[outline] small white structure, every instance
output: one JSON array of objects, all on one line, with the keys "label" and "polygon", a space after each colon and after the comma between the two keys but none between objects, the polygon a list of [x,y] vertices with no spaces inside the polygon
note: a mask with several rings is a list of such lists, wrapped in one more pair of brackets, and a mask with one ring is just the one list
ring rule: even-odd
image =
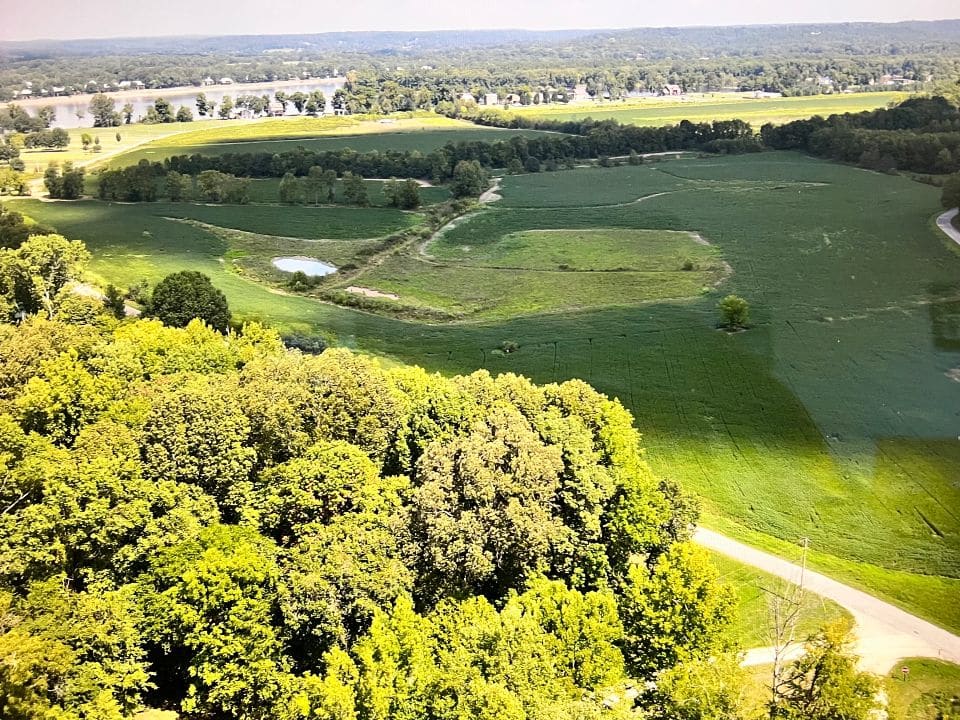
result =
[{"label": "small white structure", "polygon": [[461,93],[460,100],[468,103],[476,103],[476,100],[472,94],[468,92]]},{"label": "small white structure", "polygon": [[203,86],[208,86],[216,84],[214,79],[208,76],[204,78],[201,82],[202,87]]},{"label": "small white structure", "polygon": [[665,84],[661,90],[661,95],[668,96],[679,96],[683,94],[682,88],[678,85],[674,84]]},{"label": "small white structure", "polygon": [[222,85],[232,85],[234,82],[233,78],[227,77],[223,77],[218,81]]},{"label": "small white structure", "polygon": [[499,103],[499,99],[497,93],[486,93],[483,97],[483,104],[490,106],[496,105]]}]

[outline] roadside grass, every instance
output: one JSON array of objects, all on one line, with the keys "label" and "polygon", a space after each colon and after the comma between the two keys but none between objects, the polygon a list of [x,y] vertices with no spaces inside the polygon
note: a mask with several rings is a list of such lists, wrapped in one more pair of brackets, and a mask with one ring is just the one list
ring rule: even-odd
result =
[{"label": "roadside grass", "polygon": [[[734,627],[735,636],[741,648],[746,649],[771,646],[773,642],[771,613],[769,601],[771,593],[785,594],[793,589],[794,585],[723,555],[711,552],[711,559],[718,570],[722,581],[735,589],[737,602],[737,610]],[[803,602],[795,632],[796,640],[801,641],[815,633],[826,624],[842,617],[850,617],[847,611],[834,602],[809,592],[803,595]]]},{"label": "roadside grass", "polygon": [[[508,236],[543,230],[620,229],[698,232],[734,270],[719,288],[686,300],[508,317],[517,307],[484,322],[441,324],[409,322],[271,292],[218,262],[228,244],[207,232],[126,206],[12,201],[16,208],[92,245],[95,273],[116,284],[186,268],[206,271],[226,293],[237,317],[265,320],[286,332],[319,333],[342,345],[445,373],[516,372],[543,384],[579,376],[632,410],[655,473],[676,479],[703,501],[705,524],[787,557],[801,536],[811,538],[810,566],[872,592],[953,631],[960,630],[960,486],[960,445],[957,436],[960,383],[953,379],[960,357],[960,257],[945,245],[930,220],[939,210],[939,191],[919,183],[786,153],[669,162],[633,168],[598,168],[506,178],[503,200],[521,207],[491,207],[444,234],[432,248],[465,246],[510,255],[494,246]],[[424,301],[439,304],[470,293],[487,303],[508,283],[528,282],[518,274],[460,265],[454,274],[421,272],[424,262],[411,254],[400,254],[394,267],[398,284],[415,268]],[[715,330],[718,299],[732,291],[751,302],[752,328],[733,335]],[[592,301],[588,285],[554,287],[576,273],[553,272],[541,291]],[[287,208],[273,208],[255,232],[292,235]],[[668,188],[690,188],[621,207],[601,207],[613,200],[658,192],[657,178]],[[214,218],[185,213],[216,225],[228,224],[231,208],[208,208],[224,214]],[[498,350],[508,339],[520,347],[507,355]],[[619,183],[634,185],[628,190],[611,192]],[[570,205],[556,207],[559,193]]]},{"label": "roadside grass", "polygon": [[558,104],[511,107],[508,112],[527,117],[555,120],[571,120],[591,117],[597,120],[613,119],[622,123],[646,126],[658,126],[676,124],[685,119],[694,122],[708,122],[716,120],[741,119],[750,123],[757,132],[761,125],[768,122],[779,124],[816,115],[827,116],[834,114],[877,109],[907,99],[911,94],[903,92],[877,92],[873,93],[838,94],[803,97],[770,98],[756,99],[747,92],[733,97],[729,94],[692,94],[682,99],[672,98],[636,98],[621,102],[616,101],[570,105]]},{"label": "roadside grass", "polygon": [[[960,710],[960,666],[930,659],[910,658],[900,662],[885,676],[884,685],[889,703],[888,708],[890,720],[932,720],[955,717]],[[901,671],[901,667],[907,667],[910,671],[905,678]]]}]

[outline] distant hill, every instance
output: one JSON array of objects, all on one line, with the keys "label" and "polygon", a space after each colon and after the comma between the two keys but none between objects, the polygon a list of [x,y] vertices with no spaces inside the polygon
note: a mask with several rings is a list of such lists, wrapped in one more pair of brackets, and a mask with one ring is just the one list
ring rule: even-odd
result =
[{"label": "distant hill", "polygon": [[419,57],[440,52],[502,47],[533,46],[552,49],[566,56],[594,55],[631,57],[641,54],[653,59],[665,57],[803,55],[858,55],[928,53],[960,48],[960,19],[887,23],[854,23],[662,28],[596,31],[589,30],[532,31],[512,29],[415,32],[338,32],[314,34],[249,35],[28,41],[0,42],[0,56],[11,62],[72,56],[173,54],[196,55],[225,54],[251,55],[274,52],[295,52],[311,56],[344,53]]}]

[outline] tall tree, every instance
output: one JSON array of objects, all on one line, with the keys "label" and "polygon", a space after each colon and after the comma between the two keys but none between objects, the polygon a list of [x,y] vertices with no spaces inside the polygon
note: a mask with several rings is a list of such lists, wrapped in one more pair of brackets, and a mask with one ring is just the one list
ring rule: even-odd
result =
[{"label": "tall tree", "polygon": [[113,98],[103,93],[97,93],[91,99],[89,105],[89,111],[94,120],[93,127],[112,127],[120,124],[120,116],[116,111],[115,106],[116,104]]},{"label": "tall tree", "polygon": [[150,314],[172,327],[184,327],[194,318],[200,319],[221,332],[225,332],[230,322],[230,313],[224,293],[212,285],[209,277],[197,271],[183,271],[166,276],[154,289],[150,305]]}]

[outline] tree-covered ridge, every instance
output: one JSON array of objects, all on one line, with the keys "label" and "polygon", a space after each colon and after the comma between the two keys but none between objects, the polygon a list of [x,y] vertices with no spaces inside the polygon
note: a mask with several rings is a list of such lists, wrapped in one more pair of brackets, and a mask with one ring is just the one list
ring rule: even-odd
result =
[{"label": "tree-covered ridge", "polygon": [[[145,704],[176,709],[188,718],[587,717],[632,713],[634,688],[663,671],[723,652],[732,599],[709,564],[686,541],[696,510],[675,485],[651,475],[627,410],[578,380],[540,387],[514,375],[446,378],[409,367],[384,370],[375,362],[339,349],[311,356],[284,349],[275,333],[254,325],[224,336],[196,321],[181,329],[74,313],[69,322],[35,317],[18,326],[0,325],[0,677],[4,718],[121,718]],[[624,701],[604,711],[611,693]]]},{"label": "tree-covered ridge", "polygon": [[0,43],[0,99],[10,99],[30,81],[37,88],[63,87],[69,93],[96,90],[126,80],[141,80],[149,89],[200,85],[206,77],[230,77],[239,83],[331,76],[335,71],[398,84],[412,101],[425,94],[432,104],[456,98],[461,92],[521,92],[546,86],[569,87],[581,83],[598,96],[636,90],[658,91],[664,83],[679,83],[688,91],[715,91],[726,88],[785,91],[790,94],[817,94],[825,88],[818,78],[827,75],[830,90],[882,86],[885,74],[912,85],[956,75],[960,58],[960,20],[927,22],[867,23],[668,28],[642,28],[629,30],[528,32],[513,30],[437,32],[328,33],[311,35],[145,38]]}]

